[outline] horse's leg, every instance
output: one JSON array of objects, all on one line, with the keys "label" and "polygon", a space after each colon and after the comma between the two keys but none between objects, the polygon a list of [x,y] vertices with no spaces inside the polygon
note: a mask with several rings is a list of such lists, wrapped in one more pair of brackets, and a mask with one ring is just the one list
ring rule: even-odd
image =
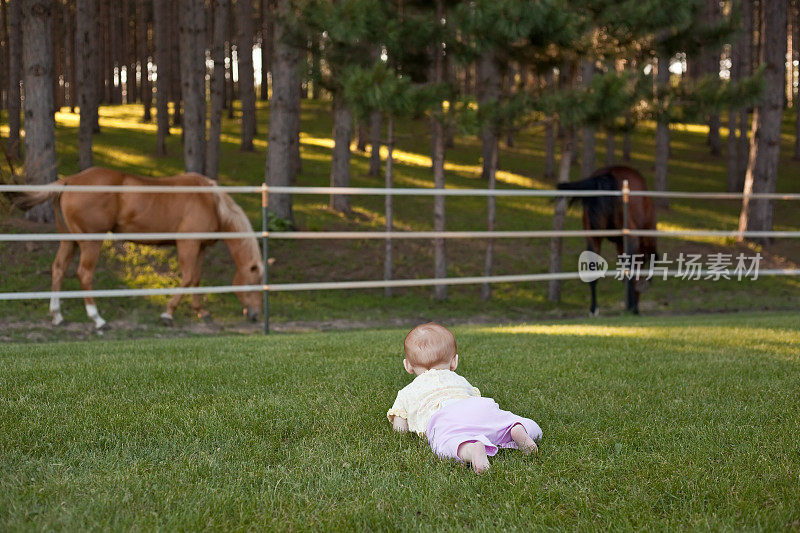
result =
[{"label": "horse's leg", "polygon": [[[51,292],[60,292],[65,273],[74,255],[76,248],[76,242],[72,241],[61,241],[52,266],[52,277]],[[52,324],[57,326],[64,322],[63,316],[60,311],[60,300],[57,295],[51,296],[49,311],[52,318]]]},{"label": "horse's leg", "polygon": [[[599,316],[599,310],[597,304],[596,292],[597,280],[593,280],[589,282],[591,295],[590,316]],[[601,248],[601,239],[596,237],[590,237],[586,239],[588,243],[587,249],[599,255]]]},{"label": "horse's leg", "polygon": [[[192,241],[182,240],[177,242],[177,248],[179,267],[181,271],[181,281],[180,288],[191,287],[200,247],[198,241]],[[165,325],[171,326],[173,322],[173,314],[182,299],[183,294],[176,294],[168,302],[165,312],[161,314],[161,318]]]},{"label": "horse's leg", "polygon": [[[78,270],[78,276],[82,290],[91,290],[94,270],[98,261],[102,245],[101,241],[80,241],[80,260]],[[85,306],[88,317],[94,321],[96,329],[101,330],[107,323],[99,314],[93,297],[85,297]]]},{"label": "horse's leg", "polygon": [[[203,294],[194,294],[192,297],[192,306],[198,317],[206,321],[211,321],[211,315],[207,310],[203,308]],[[198,254],[194,271],[194,275],[191,284],[192,287],[198,287],[200,283],[202,274],[202,266],[205,250],[206,249],[201,247]]]},{"label": "horse's leg", "polygon": [[[643,265],[639,264],[634,265],[632,256],[629,260],[630,274],[631,278],[624,280],[625,286],[624,293],[626,296],[626,309],[633,312],[633,314],[639,314],[638,305],[639,293],[635,287],[641,272]],[[629,248],[634,251],[630,252],[633,256],[638,248],[638,242],[635,237],[630,237]],[[622,239],[617,244],[618,257],[625,253]]]}]

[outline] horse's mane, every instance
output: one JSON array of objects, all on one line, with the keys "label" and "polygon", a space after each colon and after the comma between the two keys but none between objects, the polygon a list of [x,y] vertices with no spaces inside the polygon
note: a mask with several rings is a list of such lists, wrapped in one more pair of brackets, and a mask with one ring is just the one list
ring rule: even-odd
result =
[{"label": "horse's mane", "polygon": [[[214,194],[217,200],[217,211],[222,226],[224,230],[236,232],[252,232],[253,230],[251,223],[243,210],[227,193],[221,191]],[[241,245],[247,248],[252,257],[260,257],[260,252],[256,238],[250,237],[241,239]]]}]

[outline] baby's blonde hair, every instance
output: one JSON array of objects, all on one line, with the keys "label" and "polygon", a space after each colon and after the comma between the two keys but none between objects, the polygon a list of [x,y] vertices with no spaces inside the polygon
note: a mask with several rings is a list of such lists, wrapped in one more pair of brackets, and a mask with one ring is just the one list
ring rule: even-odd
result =
[{"label": "baby's blonde hair", "polygon": [[418,326],[411,330],[405,338],[404,347],[406,359],[413,365],[425,368],[431,368],[438,364],[449,362],[456,354],[456,342],[453,334],[445,327],[437,323],[429,322]]}]

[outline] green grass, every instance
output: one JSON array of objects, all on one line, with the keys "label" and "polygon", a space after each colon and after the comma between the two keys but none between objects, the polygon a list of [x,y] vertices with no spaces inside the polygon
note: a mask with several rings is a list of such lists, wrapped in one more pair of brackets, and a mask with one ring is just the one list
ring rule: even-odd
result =
[{"label": "green grass", "polygon": [[[355,323],[384,324],[414,318],[521,320],[584,315],[588,307],[588,290],[582,282],[564,282],[561,303],[546,301],[546,283],[496,285],[491,302],[482,302],[478,286],[451,287],[448,302],[434,302],[432,287],[401,289],[394,298],[385,298],[380,290],[303,292],[274,294],[272,304],[273,325],[304,323]],[[755,282],[657,282],[642,298],[641,308],[645,314],[667,314],[706,311],[778,310],[797,309],[800,281],[794,278],[762,278]],[[276,260],[269,277],[274,283],[313,281],[376,279],[382,278],[383,242],[382,241],[274,241],[269,249]],[[147,175],[162,176],[181,172],[183,165],[179,129],[167,141],[169,157],[155,158],[155,124],[141,124],[141,106],[127,105],[100,108],[102,133],[95,137],[95,163]],[[178,273],[168,264],[175,251],[164,252],[151,247],[106,245],[96,275],[96,288],[116,288],[178,285]],[[709,156],[702,127],[676,124],[673,129],[670,168],[670,189],[697,191],[722,191],[725,187],[725,158]],[[50,285],[50,267],[57,244],[0,243],[0,291],[47,290]],[[371,230],[383,228],[383,198],[355,197],[353,214],[346,216],[327,210],[327,197],[306,196],[295,199],[295,214],[300,230]],[[328,185],[330,166],[331,118],[328,102],[304,101],[302,116],[302,172],[297,181],[301,185]],[[263,180],[268,112],[266,105],[259,103],[256,151],[245,154],[238,149],[239,121],[224,119],[220,180],[222,184],[257,184]],[[542,127],[534,125],[517,134],[515,147],[500,149],[500,187],[553,187],[553,183],[542,178],[543,154]],[[675,259],[679,253],[761,253],[766,258],[762,268],[799,268],[800,248],[796,239],[787,239],[767,248],[718,240],[660,239],[659,249]],[[396,185],[404,187],[430,187],[428,127],[424,120],[400,122]],[[740,203],[676,200],[670,210],[658,210],[660,228],[736,229]],[[546,272],[549,240],[545,239],[518,239],[497,241],[495,275]],[[129,335],[121,323],[134,321],[156,335],[163,332],[156,325],[165,297],[101,300],[100,309],[106,319],[119,324],[111,337]],[[505,198],[498,201],[497,230],[551,229],[552,225],[552,200]],[[5,323],[20,322],[25,327],[0,332],[0,339],[23,340],[32,328],[45,338],[71,338],[74,333],[52,332],[47,322],[47,302],[2,303]],[[447,151],[447,182],[450,187],[486,187],[479,177],[479,139],[457,136],[455,147]],[[422,240],[396,243],[396,278],[433,277],[432,244]],[[456,240],[447,243],[449,276],[471,276],[483,274],[484,240]],[[485,230],[486,201],[482,198],[447,199],[447,228],[451,230]],[[401,230],[432,230],[432,198],[396,198],[396,221]],[[57,146],[62,176],[77,172],[77,114],[58,113]],[[777,190],[800,193],[800,163],[791,160],[793,123],[786,118]],[[230,284],[234,266],[224,245],[218,244],[206,255],[204,285]],[[632,164],[652,181],[653,124],[642,124],[633,135]],[[232,294],[209,296],[209,308],[222,326],[237,325],[241,319],[239,303]],[[622,287],[609,281],[598,284],[602,313],[622,313]],[[775,230],[800,230],[797,202],[776,202]],[[383,180],[367,177],[368,154],[355,153],[352,162],[352,183],[356,186],[382,186]],[[0,216],[0,231],[50,231],[54,229],[18,222],[18,214]],[[563,269],[574,270],[584,239],[565,239]],[[260,227],[260,204],[257,195],[236,195],[256,226]],[[88,324],[82,304],[68,300],[63,306],[66,320]],[[193,324],[190,308],[185,302],[175,315],[179,325]],[[566,229],[580,229],[580,209],[570,208]],[[74,261],[64,289],[78,289]],[[597,136],[598,161],[603,161],[603,137]],[[606,258],[613,259],[612,245],[605,243]]]},{"label": "green grass", "polygon": [[645,318],[622,317],[513,326],[456,326],[461,362],[459,372],[506,408],[537,420],[545,433],[538,459],[505,450],[493,459],[491,472],[480,477],[451,461],[436,459],[422,439],[394,434],[384,416],[397,391],[410,380],[401,367],[403,329],[289,335],[0,346],[0,530],[162,529],[167,530],[359,529],[454,530],[560,529],[571,530],[800,530],[800,418],[796,415],[800,397],[800,315],[794,313],[755,314]]}]

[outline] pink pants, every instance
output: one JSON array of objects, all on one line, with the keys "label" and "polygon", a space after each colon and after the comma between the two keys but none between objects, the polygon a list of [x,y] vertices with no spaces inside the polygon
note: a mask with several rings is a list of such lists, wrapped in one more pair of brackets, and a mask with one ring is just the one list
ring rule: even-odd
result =
[{"label": "pink pants", "polygon": [[433,415],[426,429],[426,434],[432,450],[439,456],[460,459],[457,454],[460,445],[467,442],[482,442],[486,447],[487,455],[494,456],[499,448],[517,448],[509,433],[516,424],[522,424],[531,438],[538,441],[542,435],[541,429],[534,421],[500,409],[498,404],[491,398],[476,397],[457,401],[442,408]]}]

